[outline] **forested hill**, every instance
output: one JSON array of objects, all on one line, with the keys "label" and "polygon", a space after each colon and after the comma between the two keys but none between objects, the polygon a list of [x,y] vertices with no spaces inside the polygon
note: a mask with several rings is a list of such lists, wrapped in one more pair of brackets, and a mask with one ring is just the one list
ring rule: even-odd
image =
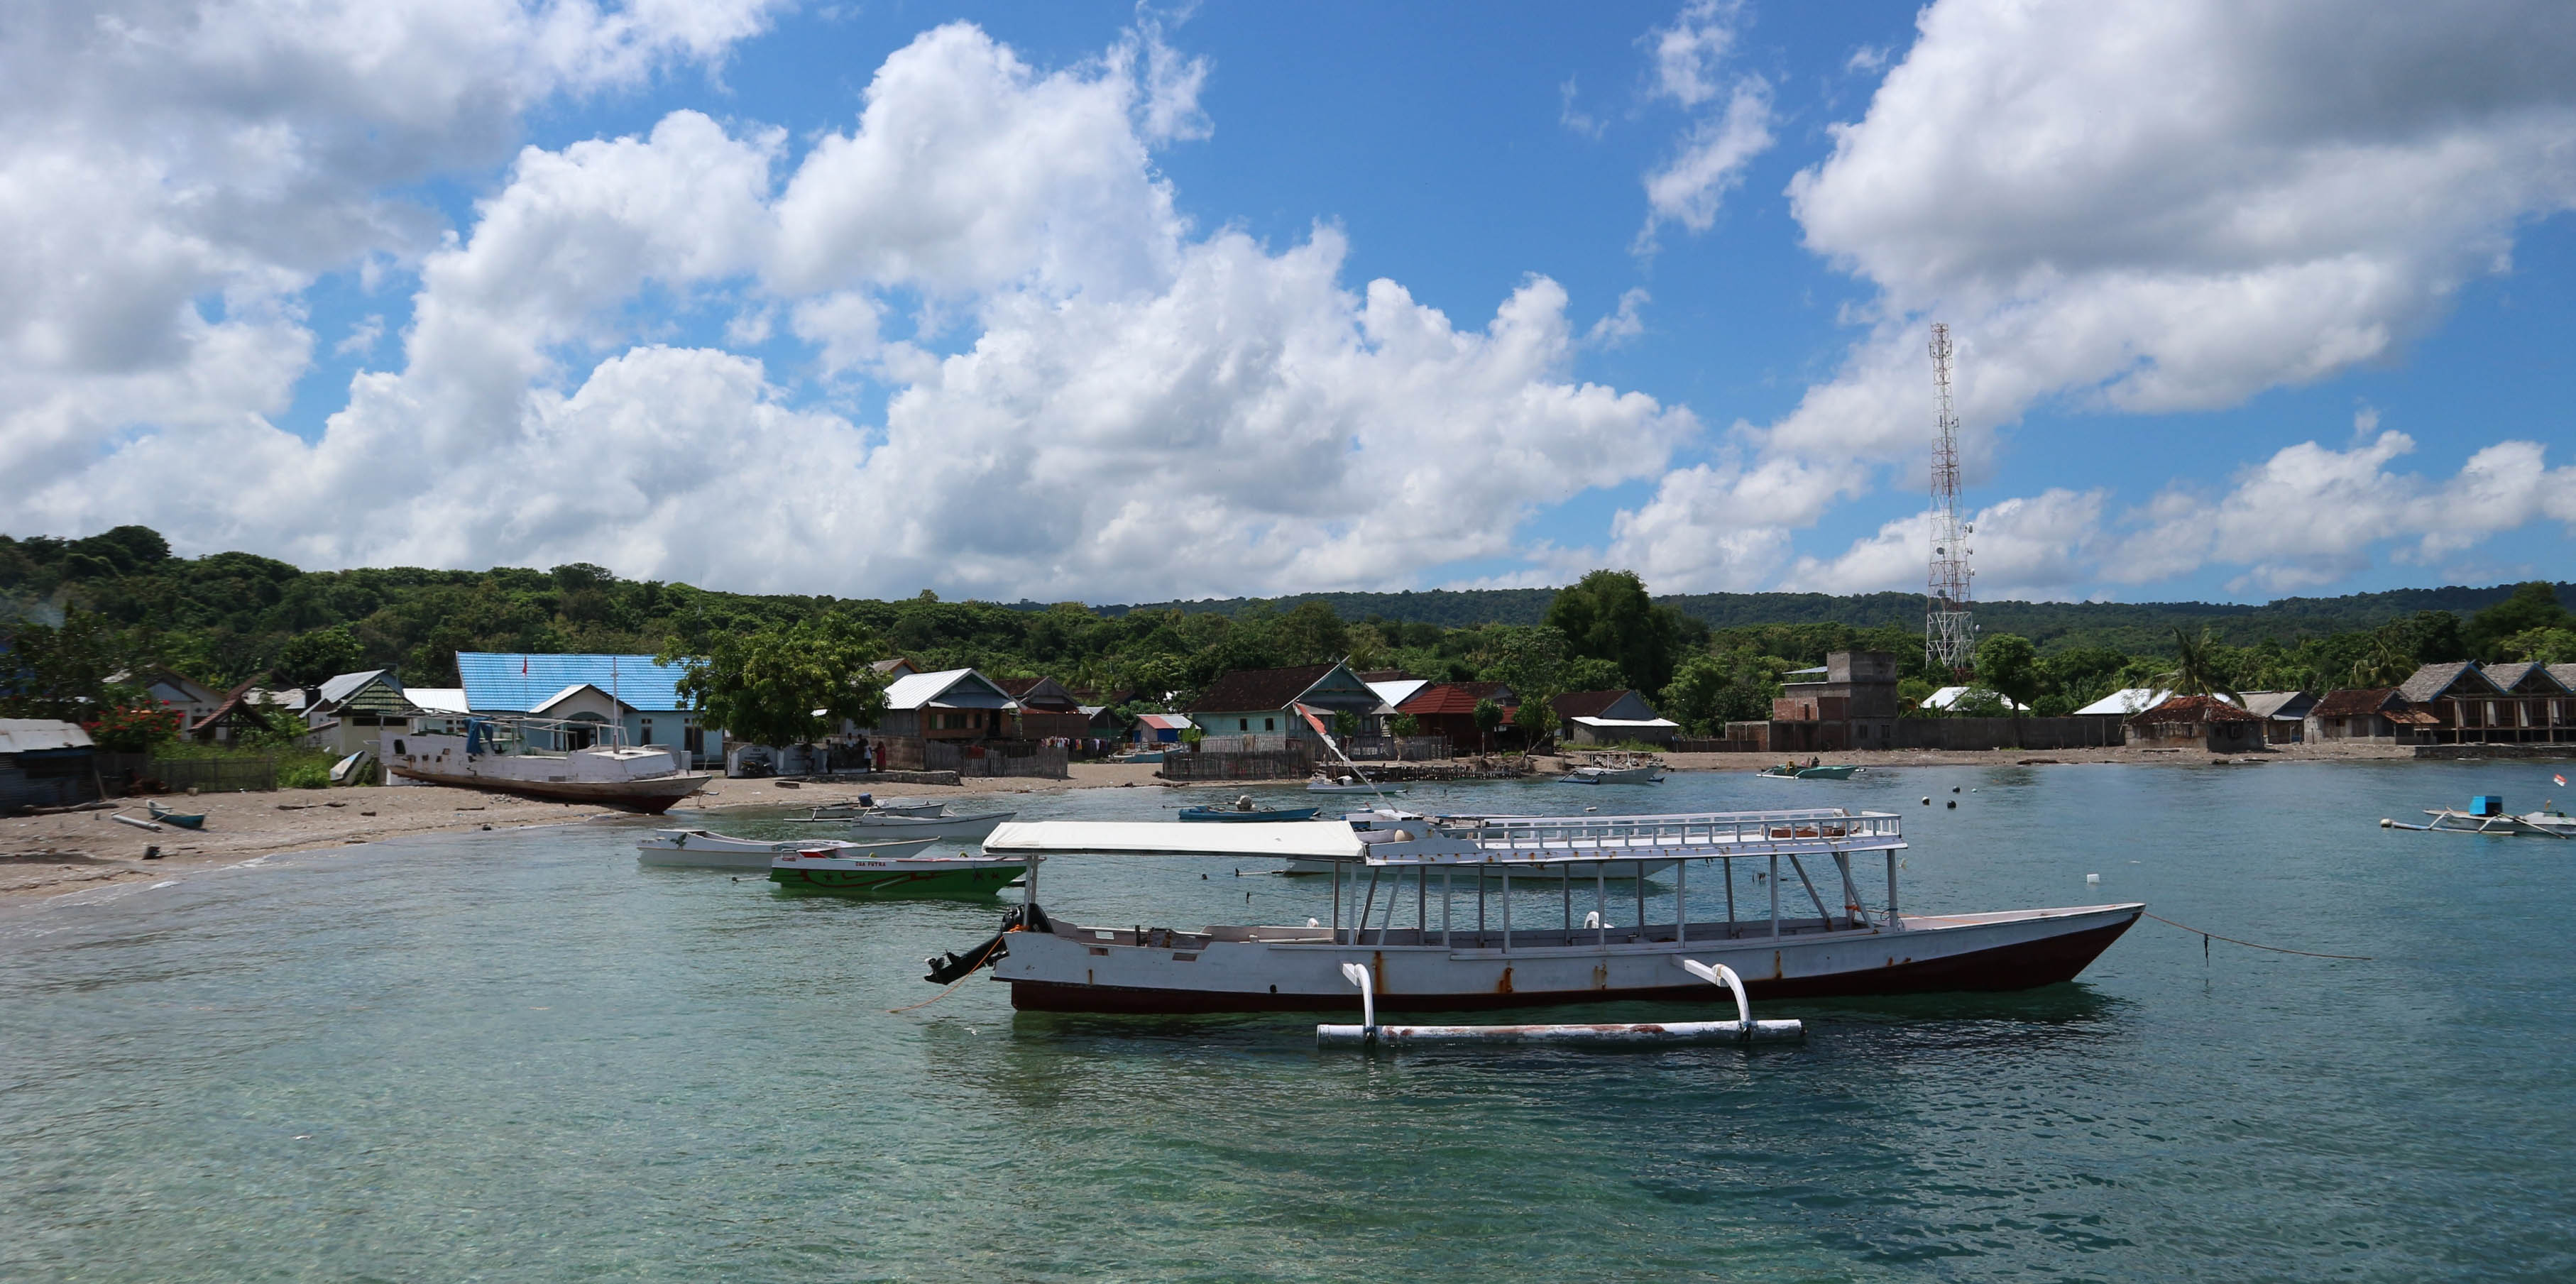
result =
[{"label": "forested hill", "polygon": [[[2176,627],[2196,631],[2204,624],[2230,644],[2249,645],[2268,639],[2282,641],[2367,629],[2429,609],[2466,615],[2505,600],[2515,586],[2408,589],[2325,598],[2286,598],[2260,605],[2196,602],[1980,602],[1974,609],[1983,633],[2018,633],[2047,651],[2086,646],[2108,647],[2134,653],[2167,653]],[[1165,610],[1238,616],[1259,608],[1283,611],[1307,601],[1322,601],[1347,621],[1376,618],[1457,628],[1488,624],[1540,624],[1556,589],[1495,589],[1386,593],[1327,593],[1095,607],[1103,615]],[[1761,625],[1834,623],[1862,629],[1890,625],[1920,633],[1924,606],[1922,594],[1887,592],[1844,596],[1792,593],[1660,594],[1655,600],[1719,630]],[[2576,610],[2576,582],[2556,585],[2561,602]]]},{"label": "forested hill", "polygon": [[[353,669],[394,668],[413,686],[454,686],[458,651],[701,653],[716,639],[821,625],[934,669],[970,665],[1002,677],[1043,674],[1096,691],[1194,692],[1226,671],[1349,659],[1356,665],[1555,692],[1623,684],[1660,693],[1699,660],[1723,672],[1674,696],[1695,726],[1723,716],[1761,716],[1779,671],[1852,646],[1894,651],[1912,678],[1946,677],[1922,668],[1920,595],[1706,594],[1649,598],[1634,577],[1601,571],[1574,588],[1318,595],[1102,607],[940,600],[932,593],[890,600],[737,593],[621,577],[594,565],[465,571],[383,567],[314,572],[239,551],[179,558],[156,531],[130,525],[80,539],[0,537],[0,655],[15,655],[16,677],[0,671],[0,701],[25,697],[30,666],[63,675],[67,690],[158,664],[219,687],[253,679],[301,687]],[[2181,630],[2211,626],[2239,683],[2314,686],[2461,657],[2576,659],[2576,623],[2547,599],[2576,604],[2576,585],[2531,585],[2527,601],[2502,588],[2441,588],[2244,605],[1996,602],[1977,607],[1986,640],[2025,639],[2049,676],[2039,694],[2080,704],[2085,693],[2151,678]]]}]

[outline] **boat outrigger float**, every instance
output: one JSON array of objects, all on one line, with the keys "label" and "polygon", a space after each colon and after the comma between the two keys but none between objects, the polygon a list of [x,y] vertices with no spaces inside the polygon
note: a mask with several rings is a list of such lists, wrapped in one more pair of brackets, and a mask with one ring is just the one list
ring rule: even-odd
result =
[{"label": "boat outrigger float", "polygon": [[[1754,999],[2030,988],[2073,979],[2144,912],[2142,903],[1936,915],[1901,913],[1896,892],[1901,823],[1895,813],[1810,809],[1611,817],[1487,818],[1362,831],[1338,821],[1231,826],[1053,821],[1002,825],[986,843],[987,854],[1273,854],[1333,862],[1332,921],[1304,926],[1096,927],[1051,920],[1037,904],[1035,870],[1014,924],[970,959],[992,965],[1019,1009],[1156,1014],[1349,1009],[1353,993],[1340,965],[1367,966],[1371,1011],[1451,1011],[1637,999],[1713,1002],[1722,996],[1679,961],[1732,969]],[[1614,900],[1601,865],[1629,861],[1673,867],[1669,896],[1632,877]],[[1887,877],[1885,905],[1865,906],[1852,859],[1882,855]],[[1736,860],[1754,863],[1768,909],[1740,914]],[[964,974],[954,956],[932,976],[944,984]]]}]

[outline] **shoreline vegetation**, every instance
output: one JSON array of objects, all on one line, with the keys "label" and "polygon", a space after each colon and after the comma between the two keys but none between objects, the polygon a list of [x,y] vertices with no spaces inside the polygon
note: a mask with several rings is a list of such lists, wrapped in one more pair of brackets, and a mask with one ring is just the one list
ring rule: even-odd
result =
[{"label": "shoreline vegetation", "polygon": [[[1820,664],[1830,650],[1886,650],[1898,656],[1901,696],[1916,700],[1956,680],[1923,660],[1919,595],[1654,595],[1634,573],[1601,569],[1562,589],[1307,596],[1149,608],[944,601],[931,590],[900,600],[742,594],[622,578],[593,564],[466,571],[378,568],[310,572],[245,552],[178,558],[156,531],[129,525],[80,539],[0,537],[0,650],[16,657],[18,673],[0,673],[0,716],[58,717],[94,706],[109,675],[163,666],[219,690],[250,682],[274,688],[312,686],[335,674],[390,668],[409,687],[455,687],[457,652],[706,655],[739,642],[749,655],[815,648],[907,658],[924,671],[972,667],[993,678],[1048,677],[1128,713],[1175,710],[1226,672],[1348,660],[1356,670],[1397,670],[1431,680],[1504,682],[1522,697],[1631,688],[1694,736],[1714,735],[1724,722],[1768,719],[1786,670]],[[2244,607],[2219,604],[1981,603],[1980,679],[2042,716],[2064,714],[2120,689],[2155,685],[2187,651],[2220,691],[2392,686],[2422,664],[2471,659],[2576,662],[2576,583],[2410,590]],[[1384,614],[1412,602],[1448,622]],[[1958,714],[2004,712],[1992,699],[1953,706]],[[1350,618],[1334,604],[1343,598],[1381,612]]]}]

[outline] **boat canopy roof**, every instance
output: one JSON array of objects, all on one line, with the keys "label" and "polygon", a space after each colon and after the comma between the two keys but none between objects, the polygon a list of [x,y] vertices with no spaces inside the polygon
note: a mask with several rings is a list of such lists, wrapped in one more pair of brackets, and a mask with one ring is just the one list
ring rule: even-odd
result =
[{"label": "boat canopy roof", "polygon": [[1235,826],[1185,826],[1175,822],[1024,822],[1001,825],[985,842],[987,852],[1258,856],[1355,862],[1373,866],[1536,866],[1574,862],[1641,861],[1896,850],[1905,847],[1897,814],[1837,809],[1620,816],[1446,818],[1359,832],[1342,821],[1285,822]]}]

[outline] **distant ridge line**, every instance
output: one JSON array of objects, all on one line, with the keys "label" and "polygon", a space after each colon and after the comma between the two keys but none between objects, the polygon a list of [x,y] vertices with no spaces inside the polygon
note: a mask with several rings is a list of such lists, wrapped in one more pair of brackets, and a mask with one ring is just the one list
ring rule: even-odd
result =
[{"label": "distant ridge line", "polygon": [[[2108,643],[2113,636],[2169,638],[2171,629],[2205,624],[2237,642],[2366,628],[2426,610],[2468,614],[2507,598],[2515,585],[2485,587],[2455,586],[2398,589],[2329,597],[2288,597],[2261,604],[2202,602],[2035,602],[2000,600],[1979,602],[1980,623],[1986,633],[2017,633],[2039,642],[2076,633]],[[1237,616],[1261,606],[1284,612],[1310,600],[1324,602],[1347,622],[1375,616],[1391,621],[1461,627],[1489,624],[1530,625],[1542,623],[1556,588],[1365,592],[1330,592],[1093,606],[1100,615],[1117,616],[1148,609]],[[1658,595],[1655,600],[1718,629],[1768,625],[1838,624],[1860,629],[1893,625],[1920,634],[1923,597],[1920,593],[1888,592],[1856,595],[1765,592]],[[2576,610],[2576,582],[2555,584],[2560,601]]]}]

